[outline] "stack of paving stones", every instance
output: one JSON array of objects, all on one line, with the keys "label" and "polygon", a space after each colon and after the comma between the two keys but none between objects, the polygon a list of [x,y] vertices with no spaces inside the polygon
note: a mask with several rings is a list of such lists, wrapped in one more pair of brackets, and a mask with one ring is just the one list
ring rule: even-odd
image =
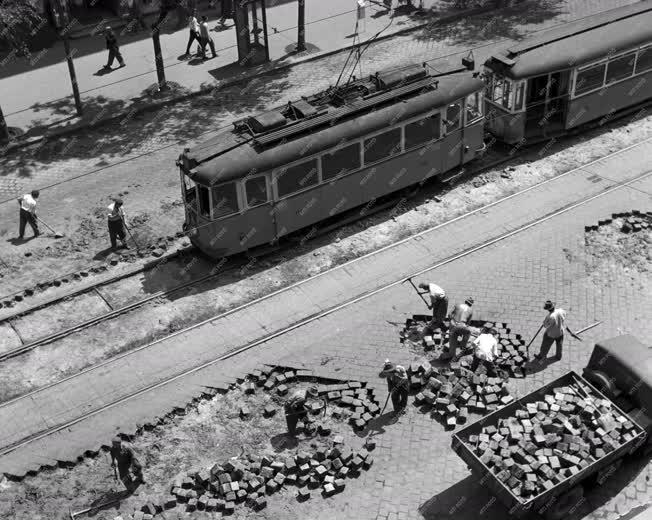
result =
[{"label": "stack of paving stones", "polygon": [[[498,357],[496,361],[497,368],[509,373],[512,378],[525,378],[524,366],[527,362],[527,353],[524,339],[518,334],[512,332],[507,323],[476,321],[471,321],[469,325],[474,328],[480,329],[484,326],[492,327],[497,333],[498,347]],[[415,315],[410,319],[406,320],[406,326],[400,334],[402,344],[410,343],[413,347],[422,349],[426,352],[437,350],[441,353],[448,346],[450,321],[445,321],[445,329],[430,330],[429,323],[432,317],[424,315]],[[459,361],[464,368],[470,368],[472,361],[472,356],[466,356]]]},{"label": "stack of paving stones", "polygon": [[495,425],[483,426],[479,435],[469,435],[465,442],[479,459],[511,492],[518,500],[525,502],[561,483],[635,438],[642,431],[629,418],[615,409],[610,401],[588,393],[584,386],[573,385],[554,388],[540,400],[520,405],[513,416],[499,419]]},{"label": "stack of paving stones", "polygon": [[489,377],[482,366],[474,373],[463,367],[461,362],[451,363],[450,368],[433,368],[428,362],[412,363],[408,369],[412,390],[418,390],[413,402],[425,412],[430,411],[432,416],[436,418],[451,430],[457,425],[466,423],[470,412],[480,414],[490,413],[510,404],[513,400],[506,385],[506,380],[498,377]]},{"label": "stack of paving stones", "polygon": [[612,214],[611,218],[600,220],[597,225],[585,226],[585,232],[596,231],[600,228],[599,227],[612,224],[617,219],[622,219],[620,230],[624,233],[628,234],[638,232],[647,229],[652,229],[652,211],[642,212],[638,210],[632,210],[631,212],[615,213]]},{"label": "stack of paving stones", "polygon": [[[117,518],[114,520],[149,520],[162,511],[180,507],[187,512],[204,511],[231,515],[238,506],[245,505],[259,512],[267,506],[267,497],[289,486],[297,487],[297,500],[304,501],[317,494],[328,497],[345,490],[346,478],[355,478],[374,464],[370,453],[375,447],[375,441],[367,439],[362,449],[356,452],[344,445],[342,436],[336,435],[329,448],[323,447],[289,456],[250,455],[231,459],[227,462],[199,472],[192,472],[178,477],[171,487],[170,496],[161,504],[148,503],[131,515]],[[330,411],[334,419],[348,420],[355,429],[363,429],[380,410],[373,391],[366,389],[363,382],[320,379],[317,387],[319,396],[338,405]],[[310,371],[282,367],[264,366],[239,380],[241,389],[247,394],[256,393],[257,388],[270,393],[278,400],[290,395],[292,383],[303,382],[315,383],[315,375]],[[319,416],[323,410],[323,401],[309,400],[313,405],[306,419],[298,424],[296,432],[311,435],[329,436],[332,431],[316,422],[314,416]],[[284,411],[282,407],[267,405],[262,412],[267,418]],[[253,412],[244,406],[238,411],[242,419],[250,418]]]}]

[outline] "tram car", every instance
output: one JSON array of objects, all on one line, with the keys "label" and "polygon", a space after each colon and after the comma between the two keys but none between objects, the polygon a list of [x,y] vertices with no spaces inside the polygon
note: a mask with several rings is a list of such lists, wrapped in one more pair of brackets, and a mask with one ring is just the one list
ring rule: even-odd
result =
[{"label": "tram car", "polygon": [[401,189],[439,175],[473,160],[484,148],[483,92],[485,85],[478,75],[462,69],[445,74],[433,74],[423,65],[411,65],[402,68],[383,71],[287,104],[277,109],[240,120],[208,141],[184,152],[176,163],[180,166],[186,217],[184,228],[194,245],[212,258],[220,258],[277,241],[284,236]]},{"label": "tram car", "polygon": [[523,143],[562,134],[590,122],[602,119],[606,121],[618,113],[649,101],[652,95],[652,1],[646,0],[633,4],[601,13],[572,22],[516,44],[502,54],[494,55],[485,63],[484,74],[487,84],[485,99],[487,130],[507,144]]}]

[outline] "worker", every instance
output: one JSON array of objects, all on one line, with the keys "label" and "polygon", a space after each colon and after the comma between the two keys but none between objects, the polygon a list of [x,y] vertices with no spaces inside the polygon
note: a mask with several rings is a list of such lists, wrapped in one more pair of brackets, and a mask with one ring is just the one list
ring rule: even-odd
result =
[{"label": "worker", "polygon": [[547,358],[548,353],[553,342],[556,344],[556,359],[561,361],[564,336],[564,330],[567,330],[575,339],[582,340],[565,324],[566,316],[566,311],[561,308],[555,308],[555,303],[547,299],[543,306],[544,310],[548,311],[548,315],[544,319],[543,324],[544,332],[539,353],[535,355],[535,359],[540,362]]},{"label": "worker", "polygon": [[382,371],[380,375],[387,378],[388,391],[390,395],[395,414],[403,414],[407,405],[410,384],[407,372],[403,366],[394,364],[386,360]]},{"label": "worker", "polygon": [[115,437],[112,442],[112,446],[110,450],[111,462],[111,466],[115,471],[116,465],[120,479],[128,490],[131,491],[140,485],[145,483],[142,472],[142,466],[134,454],[131,448],[122,445],[122,441],[120,437]]},{"label": "worker", "polygon": [[422,283],[418,286],[425,290],[418,294],[430,294],[431,305],[427,307],[433,311],[433,316],[431,326],[434,329],[443,327],[445,317],[446,318],[448,306],[448,299],[444,290],[439,286],[433,283]]},{"label": "worker", "polygon": [[472,307],[474,302],[473,298],[468,297],[463,304],[456,304],[450,317],[451,321],[451,327],[449,331],[449,347],[448,352],[443,355],[441,359],[448,359],[455,358],[458,346],[466,347],[468,341],[471,333],[468,323],[472,318],[473,314]]},{"label": "worker", "polygon": [[124,248],[128,248],[125,237],[125,214],[123,208],[123,201],[119,198],[113,198],[114,202],[108,206],[109,213],[108,214],[108,227],[112,250],[116,251],[117,247],[116,238],[120,239]]},{"label": "worker", "polygon": [[496,338],[496,332],[490,327],[485,325],[482,329],[481,333],[473,342],[474,348],[474,358],[471,367],[471,371],[475,372],[480,364],[484,365],[488,373],[493,376],[494,374],[495,361],[498,355],[498,342]]},{"label": "worker", "polygon": [[286,422],[289,435],[296,436],[297,430],[297,425],[300,420],[304,420],[307,416],[308,412],[306,398],[307,400],[307,392],[304,390],[297,390],[284,405]]},{"label": "worker", "polygon": [[29,223],[34,233],[34,237],[38,237],[40,234],[37,221],[36,212],[37,199],[39,198],[40,192],[37,190],[32,190],[30,194],[26,194],[17,199],[20,208],[19,217],[19,239],[23,239],[26,224]]}]

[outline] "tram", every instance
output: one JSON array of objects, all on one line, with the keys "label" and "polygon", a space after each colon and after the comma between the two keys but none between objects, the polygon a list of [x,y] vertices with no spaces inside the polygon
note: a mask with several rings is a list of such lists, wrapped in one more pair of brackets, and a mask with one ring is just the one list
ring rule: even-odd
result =
[{"label": "tram", "polygon": [[505,53],[492,56],[485,64],[484,75],[487,82],[486,101],[486,129],[504,142],[512,144],[558,135],[600,118],[607,120],[622,110],[637,106],[652,99],[652,2],[648,0],[600,13],[546,32],[510,47]]},{"label": "tram", "polygon": [[461,69],[445,74],[433,74],[421,64],[377,72],[377,73],[293,102],[273,110],[234,122],[233,126],[193,149],[186,149],[177,162],[180,169],[186,220],[184,227],[194,245],[212,258],[220,258],[273,242],[291,233],[401,189],[439,175],[473,160],[484,147],[483,93],[485,85],[478,75]]}]

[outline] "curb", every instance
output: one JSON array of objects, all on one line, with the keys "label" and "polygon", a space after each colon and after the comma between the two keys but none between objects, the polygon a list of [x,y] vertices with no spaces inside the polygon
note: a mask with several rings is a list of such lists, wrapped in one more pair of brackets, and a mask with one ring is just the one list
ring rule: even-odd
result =
[{"label": "curb", "polygon": [[[368,41],[312,55],[298,61],[277,66],[273,64],[261,70],[252,71],[239,77],[234,77],[213,85],[202,87],[195,91],[168,98],[164,100],[151,102],[138,107],[134,106],[112,116],[96,120],[92,120],[84,124],[70,126],[63,129],[14,143],[10,143],[2,149],[3,155],[39,143],[48,139],[61,137],[97,127],[127,117],[154,110],[199,96],[215,90],[237,85],[257,77],[269,75],[307,63],[345,52],[368,43]],[[435,26],[455,22],[464,18],[496,10],[492,7],[481,7],[453,14],[431,21],[398,30],[389,34],[382,35],[375,39],[374,43],[419,30],[429,26]]]}]

